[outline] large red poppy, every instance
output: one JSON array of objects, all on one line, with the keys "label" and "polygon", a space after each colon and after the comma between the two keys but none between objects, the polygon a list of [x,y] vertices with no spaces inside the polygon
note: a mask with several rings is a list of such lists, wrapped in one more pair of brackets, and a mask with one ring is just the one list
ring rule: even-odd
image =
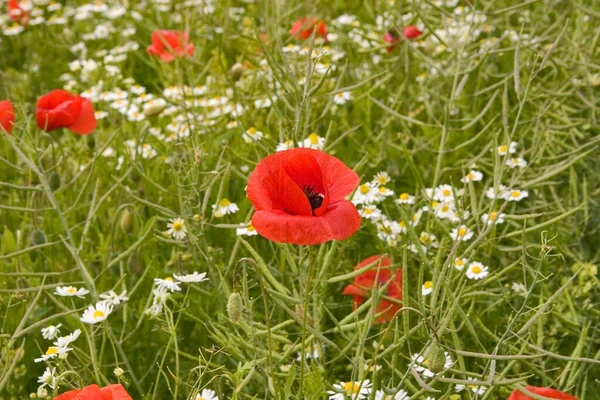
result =
[{"label": "large red poppy", "polygon": [[[389,30],[384,36],[384,42],[388,43],[387,52],[391,52],[402,39],[396,30]],[[403,33],[403,37],[404,37],[410,40],[418,38],[422,33],[416,26],[411,25],[404,28]]]},{"label": "large red poppy", "polygon": [[290,31],[290,34],[295,37],[304,40],[310,38],[315,30],[315,36],[320,36],[327,40],[327,34],[325,22],[321,20],[314,18],[303,17],[295,21]]},{"label": "large red poppy", "polygon": [[[553,389],[544,387],[526,386],[526,390],[532,393],[553,399],[564,400],[579,400],[578,397]],[[521,392],[517,389],[518,390],[514,390],[507,400],[534,400],[528,396]]]},{"label": "large red poppy", "polygon": [[9,100],[0,101],[0,133],[3,128],[6,132],[11,133],[13,128],[13,125],[15,118],[14,108]]},{"label": "large red poppy", "polygon": [[[380,284],[382,286],[391,280],[386,291],[385,296],[400,301],[402,300],[402,270],[398,269],[395,273],[389,268],[391,265],[391,260],[388,256],[376,255],[368,258],[360,262],[354,269],[357,270],[372,264],[372,268],[356,277],[353,283],[345,287],[341,294],[346,295],[352,295],[354,298],[354,307],[356,308],[371,296],[373,288],[377,289]],[[394,301],[383,298],[379,301],[376,307],[376,314],[384,313],[376,320],[377,324],[391,320],[403,306]]]},{"label": "large red poppy", "polygon": [[360,226],[361,218],[355,206],[345,198],[359,185],[359,176],[338,159],[322,151],[305,148],[299,148],[280,152],[268,156],[259,163],[249,177],[247,195],[256,210],[252,220],[253,226],[260,235],[272,241],[302,245],[313,245],[332,240],[342,240],[351,236]]},{"label": "large red poppy", "polygon": [[156,30],[152,32],[152,44],[147,47],[147,54],[159,56],[162,61],[169,62],[173,61],[177,57],[189,56],[193,55],[195,48],[193,44],[189,43],[189,38],[187,32],[170,30]]},{"label": "large red poppy", "polygon": [[128,394],[123,386],[119,384],[115,384],[100,388],[94,384],[83,389],[73,390],[60,395],[54,398],[54,400],[132,400],[132,397]]},{"label": "large red poppy", "polygon": [[36,119],[38,127],[43,130],[50,131],[61,128],[66,128],[77,134],[86,135],[91,133],[96,128],[97,122],[94,113],[93,105],[90,100],[77,95],[72,94],[63,90],[57,89],[39,98],[37,102],[36,113]]}]

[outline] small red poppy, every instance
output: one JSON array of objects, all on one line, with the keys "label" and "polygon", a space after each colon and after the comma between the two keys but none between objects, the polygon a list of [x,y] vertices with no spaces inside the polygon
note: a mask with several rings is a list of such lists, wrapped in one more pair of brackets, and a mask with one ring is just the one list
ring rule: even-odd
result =
[{"label": "small red poppy", "polygon": [[14,108],[9,100],[0,101],[0,128],[4,130],[9,133],[12,133],[13,125],[15,118]]},{"label": "small red poppy", "polygon": [[310,38],[316,28],[315,34],[317,37],[320,36],[327,40],[327,34],[325,22],[321,20],[314,18],[302,17],[295,22],[290,30],[290,34],[293,36],[303,40]]},{"label": "small red poppy", "polygon": [[[530,392],[539,395],[553,399],[564,400],[578,400],[577,397],[554,389],[543,387],[526,386],[525,389]],[[521,392],[517,389],[518,390],[514,390],[507,400],[534,400],[528,396]]]},{"label": "small red poppy", "polygon": [[39,98],[37,102],[36,113],[36,119],[38,127],[46,131],[51,131],[60,128],[66,128],[77,134],[84,135],[90,134],[96,128],[97,122],[94,113],[93,105],[90,100],[77,95],[72,94],[63,90],[57,89]]},{"label": "small red poppy", "polygon": [[[388,53],[392,51],[401,40],[402,38],[396,30],[389,30],[384,36],[384,42],[389,43],[387,50]],[[403,32],[403,36],[409,40],[418,38],[423,32],[419,30],[416,26],[411,25],[404,28]]]},{"label": "small red poppy", "polygon": [[173,61],[177,57],[189,56],[193,55],[195,48],[193,44],[189,43],[189,38],[187,32],[170,30],[156,30],[152,32],[152,44],[147,47],[147,54],[159,56],[162,61],[169,62]]},{"label": "small red poppy", "polygon": [[[391,260],[388,256],[376,255],[368,258],[356,265],[355,271],[372,264],[373,268],[355,277],[354,282],[343,289],[342,295],[352,295],[354,298],[354,307],[356,308],[371,296],[373,288],[377,289],[378,285],[385,285],[388,281],[392,280],[388,286],[385,296],[402,301],[402,271],[400,268],[394,273],[390,270]],[[399,303],[385,299],[380,299],[376,307],[377,314],[384,313],[375,322],[382,323],[391,320],[402,307]]]},{"label": "small red poppy", "polygon": [[272,241],[302,245],[314,245],[333,240],[343,240],[351,236],[360,226],[361,218],[355,206],[344,198],[356,188],[359,182],[358,175],[337,158],[319,150],[300,148],[280,152],[268,156],[259,163],[249,177],[247,195],[256,210],[252,220],[253,226],[260,235]]},{"label": "small red poppy", "polygon": [[8,14],[11,19],[15,22],[17,22],[23,25],[27,24],[29,17],[29,13],[21,7],[21,5],[18,0],[9,0],[7,5],[8,9]]},{"label": "small red poppy", "polygon": [[128,394],[123,386],[119,384],[115,384],[100,388],[97,385],[93,384],[82,389],[74,390],[67,392],[56,397],[52,400],[132,400],[132,397]]}]

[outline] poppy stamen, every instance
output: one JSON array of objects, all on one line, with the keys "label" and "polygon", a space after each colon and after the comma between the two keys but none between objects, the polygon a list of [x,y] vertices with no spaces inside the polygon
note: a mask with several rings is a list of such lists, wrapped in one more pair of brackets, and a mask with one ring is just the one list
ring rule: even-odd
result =
[{"label": "poppy stamen", "polygon": [[312,186],[311,186],[306,185],[301,188],[309,201],[311,208],[313,211],[313,216],[314,214],[314,210],[320,207],[321,207],[322,204],[325,196],[323,194],[316,192]]}]

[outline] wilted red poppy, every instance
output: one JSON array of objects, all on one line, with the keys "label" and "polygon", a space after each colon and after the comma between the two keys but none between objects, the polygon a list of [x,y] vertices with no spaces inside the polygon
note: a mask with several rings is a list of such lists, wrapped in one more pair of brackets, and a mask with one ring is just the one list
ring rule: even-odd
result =
[{"label": "wilted red poppy", "polygon": [[[530,392],[539,395],[553,399],[564,400],[579,400],[578,397],[553,389],[549,388],[542,387],[526,386],[525,389]],[[534,400],[528,396],[521,392],[517,389],[518,390],[514,390],[507,400]]]},{"label": "wilted red poppy", "polygon": [[8,7],[8,14],[11,19],[15,22],[17,22],[23,25],[27,24],[29,17],[29,13],[22,8],[18,0],[9,0],[7,5]]},{"label": "wilted red poppy", "polygon": [[314,30],[316,37],[320,36],[327,40],[327,35],[326,26],[324,21],[313,18],[304,17],[297,20],[293,25],[289,33],[293,36],[304,40],[310,38]]},{"label": "wilted red poppy", "polygon": [[193,55],[195,49],[194,45],[189,43],[189,38],[187,32],[170,30],[156,30],[152,32],[152,44],[147,47],[148,54],[152,55],[156,55],[160,57],[162,61],[169,62],[173,61],[177,57],[189,56]]},{"label": "wilted red poppy", "polygon": [[47,131],[51,131],[60,128],[66,128],[77,134],[86,135],[91,133],[96,128],[97,122],[94,113],[93,105],[90,100],[77,95],[72,94],[63,90],[57,89],[39,98],[37,102],[36,113],[36,120],[39,128]]},{"label": "wilted red poppy", "polygon": [[[356,308],[371,296],[373,288],[377,288],[384,285],[391,280],[384,295],[387,297],[401,301],[402,299],[402,271],[400,268],[394,273],[390,270],[391,260],[388,256],[376,255],[368,258],[360,262],[354,269],[357,270],[372,264],[372,268],[357,276],[352,284],[346,286],[342,292],[343,295],[352,295],[354,298],[354,307]],[[401,305],[396,302],[381,297],[376,307],[376,314],[384,313],[375,322],[380,323],[391,320],[402,307]]]},{"label": "wilted red poppy", "polygon": [[132,400],[132,397],[128,394],[123,386],[119,384],[111,385],[101,388],[94,384],[83,389],[73,390],[65,393],[54,398],[54,400]]},{"label": "wilted red poppy", "polygon": [[[396,30],[389,30],[384,36],[384,42],[389,43],[387,50],[388,53],[392,51],[401,40],[402,38]],[[410,39],[415,39],[419,37],[422,33],[416,26],[411,25],[404,28],[403,33],[403,37]]]},{"label": "wilted red poppy", "polygon": [[259,234],[272,241],[302,245],[314,245],[333,240],[342,240],[351,236],[360,226],[361,218],[355,206],[344,198],[356,188],[359,182],[359,176],[338,159],[322,151],[304,148],[299,148],[280,152],[268,156],[259,163],[249,177],[247,195],[256,210],[251,223]]},{"label": "wilted red poppy", "polygon": [[6,132],[11,133],[13,128],[13,125],[15,118],[14,108],[9,100],[0,101],[0,128],[4,129]]}]

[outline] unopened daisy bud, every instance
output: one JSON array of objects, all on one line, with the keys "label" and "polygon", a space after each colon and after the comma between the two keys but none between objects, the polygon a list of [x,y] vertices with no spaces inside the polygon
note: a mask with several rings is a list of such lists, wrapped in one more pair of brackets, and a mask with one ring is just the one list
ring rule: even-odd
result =
[{"label": "unopened daisy bud", "polygon": [[37,230],[32,233],[31,239],[33,244],[36,245],[41,245],[46,243],[46,237],[45,233],[41,230]]},{"label": "unopened daisy bud", "polygon": [[89,149],[92,150],[95,148],[96,144],[96,140],[94,135],[87,135],[86,138],[86,144]]},{"label": "unopened daisy bud", "polygon": [[61,184],[61,179],[60,175],[56,172],[55,171],[50,174],[48,182],[49,186],[52,191],[55,191],[60,188]]},{"label": "unopened daisy bud", "polygon": [[438,344],[434,342],[428,350],[426,354],[427,367],[434,373],[438,373],[444,370],[446,359],[445,352],[442,347]]},{"label": "unopened daisy bud", "polygon": [[122,368],[118,367],[116,367],[113,371],[114,375],[118,378],[122,377],[124,374],[124,370]]},{"label": "unopened daisy bud", "polygon": [[194,221],[199,222],[200,220],[200,216],[199,214],[195,214],[193,217]]},{"label": "unopened daisy bud", "polygon": [[120,221],[120,225],[122,229],[125,233],[129,233],[133,232],[134,224],[134,217],[133,213],[129,210],[127,209],[122,213]]},{"label": "unopened daisy bud", "polygon": [[30,399],[34,399],[38,397],[37,396],[36,393],[32,393],[34,392],[30,393],[29,397]]},{"label": "unopened daisy bud", "polygon": [[41,398],[45,398],[48,397],[48,393],[47,389],[43,386],[40,386],[37,391],[37,397]]},{"label": "unopened daisy bud", "polygon": [[232,78],[234,81],[238,81],[241,77],[243,73],[244,69],[243,65],[241,63],[237,63],[233,65],[231,69],[231,74]]},{"label": "unopened daisy bud", "polygon": [[241,296],[238,292],[232,292],[228,300],[227,305],[227,310],[229,317],[232,322],[237,323],[241,319],[243,307],[243,300]]}]

